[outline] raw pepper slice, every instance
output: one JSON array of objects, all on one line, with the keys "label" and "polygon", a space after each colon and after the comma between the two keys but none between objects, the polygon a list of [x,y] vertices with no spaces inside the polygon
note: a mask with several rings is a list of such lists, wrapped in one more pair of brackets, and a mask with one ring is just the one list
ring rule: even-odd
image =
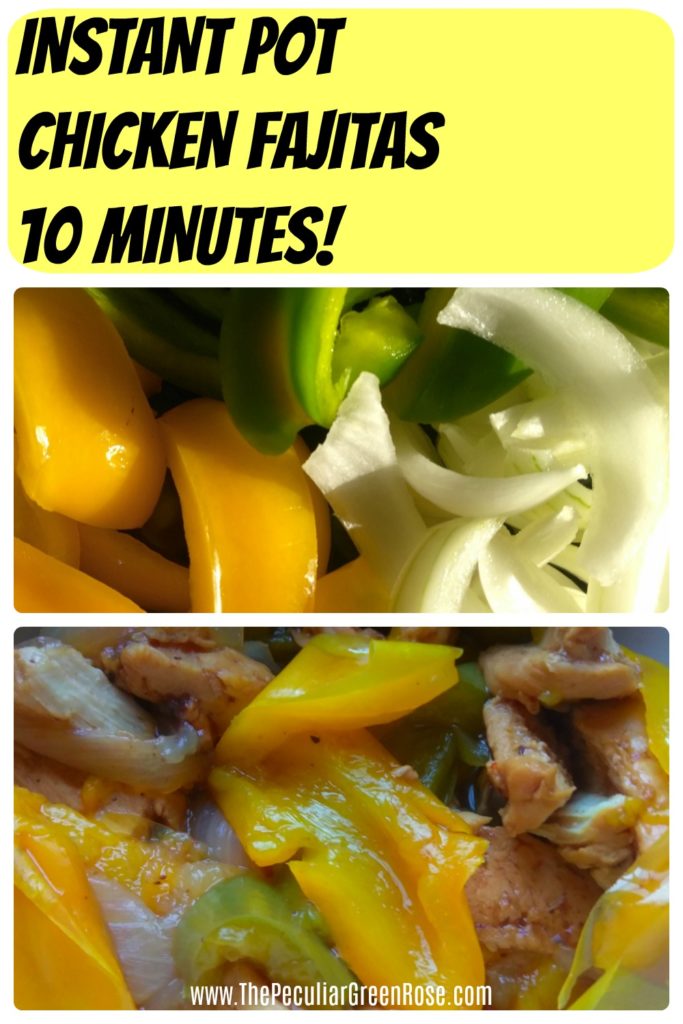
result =
[{"label": "raw pepper slice", "polygon": [[383,612],[390,608],[390,594],[371,570],[363,558],[359,557],[337,569],[320,577],[316,586],[315,605],[315,612]]},{"label": "raw pepper slice", "polygon": [[182,505],[185,533],[190,555],[190,587],[192,611],[242,612],[263,611],[299,612],[311,608],[317,571],[317,546],[315,517],[309,484],[293,448],[278,456],[263,456],[240,435],[223,404],[209,399],[198,399],[182,404],[164,415],[160,421],[166,440],[169,464]]},{"label": "raw pepper slice", "polygon": [[134,1005],[112,947],[108,932],[88,883],[83,864],[77,851],[66,837],[57,836],[24,799],[25,791],[17,790],[17,815],[15,831],[15,1003],[19,1009],[135,1009]]},{"label": "raw pepper slice", "polygon": [[15,536],[57,559],[78,569],[80,556],[80,544],[78,523],[58,513],[46,511],[28,498],[17,475],[15,475],[14,486],[14,532]]},{"label": "raw pepper slice", "polygon": [[410,983],[415,986],[443,985],[449,1007],[455,985],[480,985],[485,978],[482,955],[464,893],[465,883],[481,862],[487,842],[471,834],[466,824],[401,767],[367,731],[292,738],[260,764],[241,768],[226,766],[214,769],[210,779],[218,803],[256,865],[266,867],[286,861],[305,895],[315,904],[328,925],[335,948],[362,983],[376,985]]},{"label": "raw pepper slice", "polygon": [[419,343],[420,333],[415,323],[394,299],[373,299],[363,312],[347,311],[347,288],[288,288],[282,289],[234,289],[227,298],[222,328],[220,358],[224,398],[238,428],[251,443],[265,453],[277,454],[290,447],[298,431],[310,422],[329,427],[353,379],[370,364],[382,383],[391,379]]},{"label": "raw pepper slice", "polygon": [[189,576],[188,569],[169,560],[126,533],[80,525],[81,571],[106,584],[150,611],[186,612],[190,609]]},{"label": "raw pepper slice", "polygon": [[466,331],[447,327],[437,322],[437,315],[453,296],[453,289],[429,289],[421,309],[417,324],[423,335],[422,344],[386,391],[386,405],[404,420],[423,423],[448,422],[484,407],[523,381],[532,372],[515,357]]},{"label": "raw pepper slice", "polygon": [[14,544],[14,602],[17,612],[142,612],[141,607],[100,581],[16,538]]},{"label": "raw pepper slice", "polygon": [[27,495],[43,508],[95,526],[126,529],[142,525],[154,507],[162,485],[165,470],[163,446],[155,421],[134,367],[114,326],[83,290],[61,289],[20,289],[15,295],[15,412],[17,447],[17,470]]},{"label": "raw pepper slice", "polygon": [[454,686],[459,681],[454,661],[460,652],[449,646],[372,639],[362,635],[342,634],[322,634],[313,638],[300,652],[231,722],[215,751],[218,761],[260,760],[288,738],[305,733],[322,734],[390,722],[400,718]]}]

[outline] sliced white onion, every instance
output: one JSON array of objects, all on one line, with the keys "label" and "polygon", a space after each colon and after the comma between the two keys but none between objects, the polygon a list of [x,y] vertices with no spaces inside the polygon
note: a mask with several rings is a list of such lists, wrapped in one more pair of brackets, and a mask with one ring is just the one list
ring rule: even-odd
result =
[{"label": "sliced white onion", "polygon": [[[151,911],[141,899],[110,878],[95,871],[88,878],[109,930],[124,977],[136,1005],[141,1008],[148,1008],[158,995],[169,987],[173,989],[175,998],[181,997],[177,1005],[182,1004],[182,986],[172,986],[177,979],[172,949],[172,935],[178,920],[173,916],[162,917]],[[164,1009],[174,1008],[166,998]]]},{"label": "sliced white onion", "polygon": [[529,559],[535,565],[542,566],[554,560],[561,551],[573,542],[576,536],[579,520],[578,514],[572,506],[566,505],[556,513],[547,516],[525,527],[514,539],[515,546],[521,557]]},{"label": "sliced white onion", "polygon": [[193,808],[190,821],[190,834],[205,845],[210,856],[220,862],[239,867],[253,867],[252,863],[233,829],[217,805],[208,798]]},{"label": "sliced white onion", "polygon": [[502,525],[502,518],[481,520],[456,519],[432,528],[408,564],[395,593],[393,603],[393,611],[418,612],[456,612],[461,610],[481,553]]},{"label": "sliced white onion", "polygon": [[453,327],[464,328],[508,350],[536,370],[549,383],[566,394],[579,411],[588,437],[589,465],[594,487],[593,511],[581,545],[580,554],[586,573],[605,586],[615,583],[631,560],[637,557],[656,524],[667,497],[667,419],[656,382],[639,354],[622,333],[603,317],[575,299],[551,290],[522,288],[482,289],[459,288],[438,320]]},{"label": "sliced white onion", "polygon": [[376,376],[365,371],[359,375],[342,404],[325,440],[305,462],[303,468],[327,499],[371,569],[392,589],[407,559],[426,534],[426,527],[400,471],[386,413],[382,405],[379,382]]},{"label": "sliced white onion", "polygon": [[518,451],[534,453],[543,468],[552,468],[561,465],[571,465],[585,460],[587,451],[587,438],[581,427],[580,418],[563,396],[559,395],[535,400],[492,414],[490,420],[492,427],[505,449],[513,452]]},{"label": "sliced white onion", "polygon": [[200,750],[199,736],[189,724],[183,723],[177,733],[144,739],[125,734],[93,729],[72,731],[50,721],[38,720],[19,714],[15,718],[15,739],[22,745],[35,752],[87,773],[129,785],[137,789],[168,793],[194,782],[202,775],[206,766],[206,757]]},{"label": "sliced white onion", "polygon": [[419,447],[409,426],[396,422],[393,433],[399,465],[411,488],[428,501],[454,515],[472,518],[497,517],[521,512],[545,502],[585,475],[584,466],[576,465],[567,469],[496,478],[467,476],[438,465]]},{"label": "sliced white onion", "polygon": [[479,560],[479,575],[484,593],[492,611],[501,613],[582,612],[585,606],[585,595],[568,580],[561,581],[546,569],[537,567],[521,556],[515,548],[514,540],[503,528],[490,541],[482,551]]}]

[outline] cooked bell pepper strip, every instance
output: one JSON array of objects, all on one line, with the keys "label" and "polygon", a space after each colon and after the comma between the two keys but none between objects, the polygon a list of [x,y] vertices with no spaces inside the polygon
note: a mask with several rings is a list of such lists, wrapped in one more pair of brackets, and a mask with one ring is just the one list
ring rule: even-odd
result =
[{"label": "cooked bell pepper strip", "polygon": [[453,289],[431,289],[427,293],[417,322],[423,337],[421,345],[385,392],[387,406],[396,412],[401,419],[424,423],[447,422],[480,409],[516,386],[531,373],[519,360],[493,345],[463,330],[458,330],[438,324],[436,317],[453,295]]},{"label": "cooked bell pepper strip", "polygon": [[114,815],[91,819],[65,805],[50,803],[41,795],[15,786],[15,842],[20,846],[27,836],[40,847],[48,840],[74,851],[87,872],[97,870],[141,898],[153,912],[163,915],[183,909],[212,884],[241,873],[243,869],[208,858],[204,847],[185,834],[162,829],[150,820],[134,815]]},{"label": "cooked bell pepper strip", "polygon": [[619,328],[663,347],[669,347],[669,295],[665,288],[614,288],[610,297],[601,308],[601,313]]},{"label": "cooked bell pepper strip", "polygon": [[320,577],[316,585],[315,612],[383,612],[390,608],[390,596],[387,590],[372,572],[363,558],[359,557],[337,569]]},{"label": "cooked bell pepper strip", "polygon": [[[351,382],[370,360],[381,381],[391,379],[419,341],[414,321],[392,300],[377,300],[360,313],[347,313],[340,326],[348,291],[342,288],[296,288],[288,289],[235,289],[228,295],[221,334],[221,367],[224,399],[238,428],[256,448],[275,455],[287,449],[300,429],[311,422],[329,427]],[[390,333],[380,346],[367,343],[379,341],[378,322],[383,320]]]},{"label": "cooked bell pepper strip", "polygon": [[24,799],[25,790],[17,790],[17,814],[15,830],[15,1003],[19,1009],[135,1009],[112,947],[107,929],[89,886],[82,861],[68,838],[57,836]]},{"label": "cooked bell pepper strip", "polygon": [[394,721],[454,686],[459,681],[454,662],[460,651],[448,646],[381,640],[351,634],[321,634],[313,638],[289,664],[234,718],[215,749],[218,761],[258,761],[289,737],[313,733],[317,735]]},{"label": "cooked bell pepper strip", "polygon": [[448,1001],[456,984],[481,984],[485,975],[482,956],[465,897],[464,884],[480,863],[487,843],[471,834],[466,824],[405,771],[367,731],[290,739],[260,765],[216,767],[209,779],[218,802],[254,862],[263,868],[286,861],[302,890],[324,917],[336,950],[363,984],[412,984],[416,986],[444,984]]},{"label": "cooked bell pepper strip", "polygon": [[158,497],[165,472],[163,445],[154,417],[120,336],[92,299],[82,289],[20,289],[15,296],[15,418],[17,445],[17,470],[27,495],[43,508],[92,525],[124,529],[137,527],[147,519]]},{"label": "cooked bell pepper strip", "polygon": [[125,289],[89,289],[89,293],[105,315],[120,334],[131,357],[148,370],[175,386],[197,394],[220,398],[221,394],[219,369],[217,356],[213,354],[203,354],[177,346],[172,338],[167,337],[153,324],[142,323],[137,317],[135,309],[130,309],[123,301],[123,295],[112,298],[111,291],[124,293]]},{"label": "cooked bell pepper strip", "polygon": [[18,612],[142,612],[144,609],[100,581],[16,538],[14,544],[14,605]]},{"label": "cooked bell pepper strip", "polygon": [[169,464],[182,505],[184,526],[190,557],[190,587],[192,611],[268,611],[297,612],[311,608],[317,571],[317,548],[315,516],[308,482],[294,449],[275,457],[262,455],[240,435],[223,404],[206,398],[184,403],[164,415],[160,421],[166,439]]},{"label": "cooked bell pepper strip", "polygon": [[610,994],[612,987],[617,991],[620,977],[631,974],[647,973],[657,962],[666,958],[668,942],[669,888],[669,838],[668,831],[642,853],[635,862],[596,903],[583,928],[570,971],[559,997],[559,1008],[565,1008],[570,1002],[577,981],[588,970],[596,968],[606,973],[572,1004],[572,1008],[602,1008],[629,1009],[630,1005],[618,1005]]},{"label": "cooked bell pepper strip", "polygon": [[20,539],[59,560],[77,568],[79,564],[80,552],[79,530],[76,522],[58,513],[48,512],[27,497],[18,476],[14,477],[14,534]]},{"label": "cooked bell pepper strip", "polygon": [[174,935],[174,956],[180,975],[187,984],[209,983],[224,962],[246,959],[262,967],[268,979],[282,983],[313,986],[317,983],[343,990],[354,980],[350,972],[312,929],[291,913],[292,909],[281,893],[262,879],[245,875],[218,883],[197,900],[184,914]]},{"label": "cooked bell pepper strip", "polygon": [[637,661],[641,671],[639,687],[645,706],[646,725],[650,749],[665,772],[669,773],[669,672],[668,667],[657,661],[628,649],[622,648],[627,655]]},{"label": "cooked bell pepper strip", "polygon": [[106,584],[149,611],[187,612],[190,608],[188,569],[165,558],[128,534],[81,525],[80,532],[81,567],[82,571]]}]

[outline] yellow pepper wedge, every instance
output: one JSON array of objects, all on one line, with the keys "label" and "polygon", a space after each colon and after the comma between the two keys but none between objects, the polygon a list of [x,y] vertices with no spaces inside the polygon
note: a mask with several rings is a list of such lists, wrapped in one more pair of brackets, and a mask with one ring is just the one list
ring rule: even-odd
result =
[{"label": "yellow pepper wedge", "polygon": [[487,842],[471,834],[468,826],[397,763],[369,732],[359,731],[291,739],[260,764],[246,767],[225,766],[213,769],[210,780],[216,799],[252,859],[262,868],[287,861],[301,889],[323,915],[334,946],[362,983],[372,985],[444,986],[446,1006],[450,1006],[455,985],[478,985],[484,982],[484,963],[464,892],[465,883],[480,864]]},{"label": "yellow pepper wedge", "polygon": [[134,1009],[134,1005],[112,947],[106,927],[89,887],[83,864],[69,840],[54,833],[24,798],[25,791],[16,790],[17,815],[15,823],[15,1003],[19,1009]]},{"label": "yellow pepper wedge", "polygon": [[17,443],[17,470],[27,495],[41,507],[96,526],[125,529],[141,526],[151,514],[159,495],[165,474],[163,446],[159,431],[132,362],[117,331],[92,299],[80,289],[40,289],[21,289],[15,295],[15,420]]},{"label": "yellow pepper wedge", "polygon": [[[96,870],[117,882],[143,900],[150,910],[163,915],[184,908],[213,882],[241,873],[243,869],[208,859],[205,848],[184,834],[171,832],[153,840],[148,837],[154,823],[134,815],[114,815],[92,819],[67,806],[49,803],[42,795],[15,786],[15,842],[21,845],[23,835],[34,836],[40,845],[48,835],[55,843],[71,849],[85,870]],[[58,887],[54,890],[63,892],[69,902],[71,890]]]},{"label": "yellow pepper wedge", "polygon": [[167,559],[130,535],[116,531],[82,525],[80,531],[81,570],[111,587],[149,611],[168,612],[188,612],[190,606],[188,569]]},{"label": "yellow pepper wedge", "polygon": [[646,724],[650,749],[665,772],[669,773],[669,671],[668,667],[649,657],[624,649],[628,655],[637,661],[641,670],[640,690],[644,701]]},{"label": "yellow pepper wedge", "polygon": [[317,545],[315,515],[309,484],[293,448],[277,456],[266,456],[250,446],[237,431],[223,403],[210,399],[194,399],[175,408],[160,418],[167,445],[168,461],[181,502],[185,533],[190,556],[190,585],[192,612],[299,612],[311,609],[317,572]]},{"label": "yellow pepper wedge", "polygon": [[390,594],[371,570],[363,558],[359,557],[354,560],[327,574],[320,577],[316,586],[315,605],[315,612],[384,612],[390,607]]},{"label": "yellow pepper wedge", "polygon": [[599,969],[604,973],[571,1005],[571,1009],[609,1009],[664,1008],[668,1002],[668,990],[664,979],[658,984],[649,977],[660,963],[666,964],[668,944],[669,896],[669,837],[667,831],[641,853],[634,863],[598,901],[591,912],[582,931],[571,969],[559,997],[559,1008],[568,1006],[577,981],[587,970]]},{"label": "yellow pepper wedge", "polygon": [[[306,476],[310,491],[315,518],[317,540],[318,572],[319,576],[325,572],[329,561],[331,548],[331,510],[323,494],[308,476]],[[302,438],[298,436],[295,440],[293,446],[302,466],[311,454],[310,450]]]},{"label": "yellow pepper wedge", "polygon": [[78,523],[58,513],[46,511],[28,498],[18,478],[15,474],[14,489],[14,532],[15,536],[63,562],[78,569],[80,556],[80,543]]},{"label": "yellow pepper wedge", "polygon": [[142,612],[142,608],[103,583],[64,563],[15,537],[14,546],[14,608],[20,612]]},{"label": "yellow pepper wedge", "polygon": [[215,750],[218,761],[258,761],[290,737],[310,732],[319,735],[395,721],[454,686],[459,681],[454,661],[461,652],[453,647],[376,639],[354,634],[322,634],[313,638],[281,672],[245,707],[235,716]]}]

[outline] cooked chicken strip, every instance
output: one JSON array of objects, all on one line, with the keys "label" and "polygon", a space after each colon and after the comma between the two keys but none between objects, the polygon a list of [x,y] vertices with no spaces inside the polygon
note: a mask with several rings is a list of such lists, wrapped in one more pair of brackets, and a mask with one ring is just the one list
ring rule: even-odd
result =
[{"label": "cooked chicken strip", "polygon": [[602,700],[629,695],[637,691],[639,680],[639,667],[622,653],[608,629],[584,627],[548,629],[541,645],[521,645],[492,647],[480,655],[480,664],[488,687],[494,694],[520,701],[534,714],[543,702],[551,706],[562,702],[588,699]]},{"label": "cooked chicken strip", "polygon": [[528,835],[513,837],[503,828],[482,828],[479,834],[488,839],[489,844],[484,863],[467,882],[466,892],[478,936],[483,945],[490,951],[523,950],[552,954],[560,948],[576,946],[580,931],[601,890],[589,876],[578,872],[564,862],[552,845]]},{"label": "cooked chicken strip", "polygon": [[199,731],[211,728],[214,733],[220,734],[237,712],[254,698],[272,678],[272,673],[266,666],[229,647],[220,647],[205,640],[197,645],[189,635],[179,641],[172,630],[135,631],[115,648],[104,649],[101,656],[103,667],[121,689],[151,703],[180,702],[184,716]]},{"label": "cooked chicken strip", "polygon": [[635,842],[634,827],[644,807],[641,800],[622,794],[605,795],[579,793],[542,825],[534,830],[535,834],[552,842],[566,861],[584,870],[590,870],[598,884],[611,883],[615,874],[613,869],[618,868],[621,872],[634,858]]},{"label": "cooked chicken strip", "polygon": [[[646,809],[661,810],[668,808],[669,798],[668,778],[649,748],[645,719],[644,703],[638,695],[627,699],[610,701],[600,704],[586,703],[574,709],[572,715],[573,725],[591,757],[600,762],[614,788],[620,793],[642,800]],[[638,822],[635,828],[639,850],[657,834],[648,823]]]},{"label": "cooked chicken strip", "polygon": [[430,643],[444,645],[452,645],[456,643],[458,631],[457,628],[447,627],[397,627],[392,629],[391,638],[401,641],[407,641],[423,643]]},{"label": "cooked chicken strip", "polygon": [[533,830],[542,824],[555,811],[567,803],[575,789],[571,777],[553,749],[550,736],[541,723],[518,702],[497,697],[485,703],[483,711],[487,740],[494,759],[488,763],[487,770],[491,783],[507,798],[508,804],[500,813],[506,830],[514,835]]}]

